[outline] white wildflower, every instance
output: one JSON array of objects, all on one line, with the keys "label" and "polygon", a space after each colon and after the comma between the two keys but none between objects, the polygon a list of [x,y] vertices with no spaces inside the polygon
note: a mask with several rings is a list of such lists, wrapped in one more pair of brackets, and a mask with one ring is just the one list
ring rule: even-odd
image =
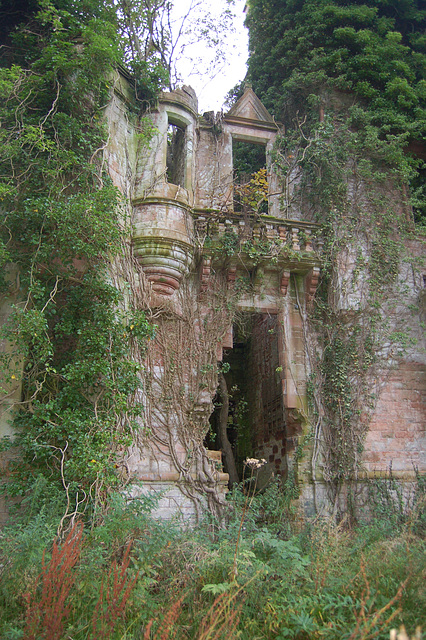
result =
[{"label": "white wildflower", "polygon": [[266,460],[264,459],[248,458],[244,461],[244,465],[248,467],[253,470],[261,468],[265,463],[266,465]]}]

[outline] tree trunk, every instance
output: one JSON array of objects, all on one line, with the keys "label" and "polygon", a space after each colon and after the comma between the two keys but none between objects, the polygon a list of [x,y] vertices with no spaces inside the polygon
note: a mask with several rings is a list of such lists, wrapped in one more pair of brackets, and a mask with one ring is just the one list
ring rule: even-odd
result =
[{"label": "tree trunk", "polygon": [[227,435],[227,428],[229,409],[229,398],[226,380],[222,372],[220,372],[218,377],[220,394],[222,403],[219,418],[218,432],[220,444],[224,458],[224,466],[225,470],[229,475],[229,485],[231,489],[234,484],[239,484],[239,480],[232,448]]}]

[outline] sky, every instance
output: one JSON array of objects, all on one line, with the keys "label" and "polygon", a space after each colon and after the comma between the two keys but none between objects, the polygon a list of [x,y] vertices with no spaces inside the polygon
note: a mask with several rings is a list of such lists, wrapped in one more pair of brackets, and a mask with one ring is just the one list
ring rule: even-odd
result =
[{"label": "sky", "polygon": [[[176,29],[180,27],[182,18],[186,13],[190,5],[197,5],[193,11],[193,18],[202,17],[202,13],[207,8],[214,25],[218,29],[221,40],[219,47],[219,59],[215,58],[215,49],[200,42],[200,38],[194,35],[195,31],[187,21],[187,32],[182,39],[184,46],[183,54],[178,55],[177,70],[183,84],[190,84],[197,93],[200,113],[207,111],[220,111],[223,106],[226,94],[239,82],[244,79],[247,70],[246,63],[248,55],[248,33],[243,23],[245,18],[244,9],[247,0],[235,0],[231,6],[226,0],[174,0],[174,13]],[[224,16],[222,12],[228,8],[232,12],[233,18]],[[206,30],[211,36],[216,35],[206,24]]]}]

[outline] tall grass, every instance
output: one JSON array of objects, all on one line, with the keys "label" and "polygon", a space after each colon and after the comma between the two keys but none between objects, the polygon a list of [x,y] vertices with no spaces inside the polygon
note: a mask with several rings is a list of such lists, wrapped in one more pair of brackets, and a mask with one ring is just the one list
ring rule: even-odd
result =
[{"label": "tall grass", "polygon": [[115,496],[111,501],[110,510],[92,527],[75,526],[61,544],[53,539],[43,550],[37,538],[37,527],[44,542],[46,529],[54,532],[56,522],[47,523],[35,516],[31,521],[6,528],[0,539],[2,559],[2,584],[0,588],[0,637],[11,640],[39,638],[85,640],[93,639],[160,640],[226,640],[233,638],[244,640],[323,640],[387,640],[391,637],[404,640],[402,625],[418,638],[420,632],[416,628],[426,626],[426,578],[424,529],[418,526],[421,516],[421,501],[390,529],[383,527],[383,515],[357,527],[321,520],[300,525],[290,521],[293,512],[281,487],[274,483],[263,493],[250,498],[249,510],[246,496],[239,489],[231,499],[227,527],[208,521],[190,531],[183,531],[169,523],[163,523],[150,519],[148,503]]}]

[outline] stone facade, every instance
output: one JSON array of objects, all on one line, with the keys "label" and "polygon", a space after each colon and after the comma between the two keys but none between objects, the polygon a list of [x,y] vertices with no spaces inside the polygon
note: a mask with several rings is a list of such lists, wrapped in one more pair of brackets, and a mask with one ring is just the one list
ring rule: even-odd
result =
[{"label": "stone facade", "polygon": [[370,428],[366,437],[364,463],[367,470],[371,473],[383,474],[390,469],[400,477],[413,478],[417,469],[423,472],[425,464],[426,436],[426,374],[424,365],[417,362],[403,362],[391,372],[380,393],[374,416],[370,424]]},{"label": "stone facade", "polygon": [[[280,202],[279,186],[270,158],[279,127],[249,87],[235,106],[224,117],[209,113],[198,116],[196,98],[191,88],[186,87],[160,96],[158,107],[149,115],[155,130],[147,149],[136,150],[131,133],[137,134],[137,122],[123,119],[126,108],[126,82],[118,76],[114,98],[107,113],[112,133],[109,151],[109,161],[114,182],[132,200],[133,236],[134,252],[152,288],[153,295],[167,300],[171,309],[179,310],[179,290],[184,282],[200,302],[201,316],[206,315],[214,275],[223,271],[231,297],[237,282],[250,280],[247,290],[238,293],[237,311],[252,316],[254,322],[248,365],[251,377],[246,392],[255,399],[249,401],[253,453],[262,457],[268,446],[268,459],[273,470],[284,475],[296,441],[303,428],[306,414],[306,381],[305,350],[297,301],[307,304],[315,290],[320,268],[319,245],[314,246],[315,225],[303,219],[301,211],[295,220],[288,220]],[[144,450],[135,446],[127,463],[133,476],[143,482],[143,492],[148,487],[160,492],[159,510],[163,516],[177,511],[189,515],[191,506],[182,484],[182,467],[187,452],[179,434],[179,424],[165,426],[157,408],[157,417],[150,426],[154,433],[172,433],[174,461],[162,445],[150,443]],[[267,160],[269,198],[267,215],[259,215],[252,219],[234,211],[233,190],[233,140],[244,141],[263,146]],[[275,248],[274,260],[254,258],[246,254],[224,256],[219,247],[231,237],[237,242],[268,243]],[[233,328],[230,324],[217,344],[217,360],[221,361],[233,346]],[[203,414],[202,436],[208,431],[212,397],[197,402]],[[220,460],[212,464],[220,495],[226,491],[227,477],[220,469]],[[161,386],[161,354],[158,354],[157,379]],[[185,374],[188,386],[192,374],[189,366]],[[275,440],[279,445],[279,456],[275,455]],[[265,348],[269,357],[264,361]],[[192,468],[194,479],[198,473]],[[183,489],[179,502],[179,488]]]},{"label": "stone facade", "polygon": [[[250,87],[227,114],[198,114],[197,97],[189,86],[160,96],[157,107],[141,118],[132,107],[133,97],[126,72],[117,72],[112,99],[105,113],[110,135],[106,156],[112,180],[130,204],[133,233],[133,252],[151,289],[150,306],[165,308],[173,326],[186,323],[181,293],[184,288],[195,309],[192,331],[201,337],[204,325],[210,321],[218,273],[222,279],[229,304],[233,303],[235,312],[249,319],[250,330],[239,345],[242,355],[236,370],[241,370],[238,380],[229,377],[228,384],[245,389],[246,413],[251,454],[267,461],[269,471],[286,477],[301,435],[308,432],[310,423],[306,392],[309,362],[303,319],[315,293],[321,271],[321,241],[318,230],[290,200],[290,194],[282,191],[270,157],[280,129]],[[203,440],[211,427],[215,387],[200,384],[190,355],[181,370],[182,406],[191,400],[190,421],[195,431],[189,435],[181,429],[182,414],[168,410],[160,388],[168,373],[160,344],[155,345],[151,352],[152,404],[148,425],[151,436],[141,437],[128,453],[125,466],[132,480],[130,491],[134,496],[148,492],[158,495],[157,513],[163,517],[181,516],[186,522],[208,503],[210,494],[220,500],[226,491],[228,476],[222,469],[220,451],[206,451]],[[413,320],[420,343],[406,360],[399,360],[378,383],[378,399],[365,444],[364,465],[366,474],[383,473],[392,465],[393,471],[402,477],[425,470],[424,441],[425,430],[424,397],[426,386],[417,317]],[[233,140],[263,145],[266,156],[269,194],[267,214],[247,215],[234,210]],[[214,360],[230,360],[230,351],[238,346],[235,328],[231,322],[219,331]],[[311,512],[314,498],[308,463],[299,472],[305,509]],[[349,309],[358,292],[342,293],[342,306]],[[148,144],[140,134],[148,120],[153,133]],[[348,255],[348,266],[343,264],[339,287],[345,289],[345,274],[352,266]],[[252,254],[246,247],[267,246],[265,254]],[[418,297],[419,284],[413,283],[408,297]],[[240,250],[226,252],[226,242],[231,240]],[[146,390],[141,402],[148,402]]]}]

